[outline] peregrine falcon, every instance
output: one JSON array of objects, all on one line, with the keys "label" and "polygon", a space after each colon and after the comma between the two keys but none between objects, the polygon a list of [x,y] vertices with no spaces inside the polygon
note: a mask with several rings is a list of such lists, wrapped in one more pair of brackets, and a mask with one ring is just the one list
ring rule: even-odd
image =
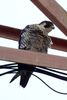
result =
[{"label": "peregrine falcon", "polygon": [[[52,22],[48,21],[44,21],[38,24],[28,25],[22,30],[21,31],[20,37],[19,40],[19,49],[24,50],[28,50],[36,52],[47,53],[48,49],[48,47],[51,47],[52,41],[50,37],[49,38],[48,33],[52,31],[53,28],[54,30],[54,26]],[[15,76],[14,76],[10,82],[11,82],[17,78],[19,75],[20,77],[20,85],[24,88],[25,88],[28,82],[30,77],[34,70],[34,66],[33,65],[21,64],[19,62],[18,67],[18,71]]]},{"label": "peregrine falcon", "polygon": [[[48,33],[52,31],[53,28],[54,30],[54,26],[52,22],[48,21],[44,21],[38,24],[27,25],[23,30],[22,29],[20,34],[19,41],[19,49],[24,50],[28,50],[36,52],[46,53],[48,52],[48,48],[51,47],[52,41],[50,37],[49,38]],[[38,66],[31,65],[18,63],[14,63],[12,64],[8,64],[0,66],[0,69],[5,69],[3,68],[9,69],[13,69],[4,73],[1,73],[0,76],[7,74],[14,73],[15,73],[15,74],[11,80],[10,83],[14,81],[16,78],[20,76],[20,85],[24,88],[25,88],[29,80],[29,79],[31,76],[33,72],[38,72],[53,76],[58,77],[59,77],[59,76],[51,74],[49,73],[51,72],[45,72],[44,70],[44,73],[41,69],[41,71],[38,69],[37,68]]]}]

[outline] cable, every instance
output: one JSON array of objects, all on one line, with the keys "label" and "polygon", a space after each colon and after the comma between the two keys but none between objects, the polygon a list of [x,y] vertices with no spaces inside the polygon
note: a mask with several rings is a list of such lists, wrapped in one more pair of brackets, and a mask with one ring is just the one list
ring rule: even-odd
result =
[{"label": "cable", "polygon": [[60,92],[54,89],[45,82],[40,78],[36,75],[35,74],[31,74],[37,78],[49,88],[53,91],[60,94],[67,95],[67,93]]},{"label": "cable", "polygon": [[0,66],[9,66],[17,64],[18,63],[13,63],[9,64],[1,65]]},{"label": "cable", "polygon": [[11,64],[0,65],[0,69],[4,69],[2,68],[7,69],[13,69],[19,66],[15,65],[18,63],[13,63]]},{"label": "cable", "polygon": [[19,66],[14,65],[16,66],[7,66],[9,67],[4,66],[0,66],[0,69],[17,69],[15,68]]},{"label": "cable", "polygon": [[[13,69],[14,67],[18,67],[16,64],[18,63],[13,63],[11,64],[0,65],[0,69],[4,69],[2,68],[9,69]],[[60,74],[67,75],[67,73],[66,73],[59,71],[58,71],[54,69],[45,67],[41,67],[41,68],[37,66],[38,69],[45,69],[49,71],[55,72]],[[23,64],[22,63],[22,65],[23,65]]]},{"label": "cable", "polygon": [[5,72],[1,74],[0,75],[1,76],[7,74],[12,74],[16,71],[18,70],[15,69],[11,69],[13,70]]},{"label": "cable", "polygon": [[62,76],[48,71],[46,70],[44,70],[36,68],[35,67],[34,72],[36,72],[48,75],[62,80],[67,81],[67,77]]},{"label": "cable", "polygon": [[40,68],[44,69],[54,72],[65,75],[67,75],[67,73],[66,73],[59,71],[56,70],[52,68],[42,67]]},{"label": "cable", "polygon": [[[34,72],[36,72],[48,75],[62,80],[67,81],[67,77],[62,76],[57,74],[56,73],[61,73],[59,74],[66,75],[67,75],[66,73],[62,73],[54,70],[53,69],[45,68],[47,67],[43,68],[35,67],[34,70]],[[18,65],[15,65],[18,63],[13,63],[11,64],[2,65],[1,64],[0,69],[4,69],[2,68],[7,69],[17,70],[18,72],[19,68],[18,70]],[[0,74],[0,76],[10,73],[12,73],[10,71],[5,73]],[[28,70],[28,68],[27,68],[28,71],[31,71],[30,69]],[[20,69],[23,70],[23,67]],[[51,70],[52,72],[50,72]],[[55,72],[56,72],[55,74],[54,72]],[[26,70],[26,69],[25,69],[25,70]]]},{"label": "cable", "polygon": [[0,69],[17,69],[18,68],[18,64],[17,63],[14,63],[10,64],[0,65]]},{"label": "cable", "polygon": [[[46,67],[42,69],[47,69],[45,70],[39,69],[35,67],[34,72],[36,72],[44,74],[57,78],[67,81],[67,77],[65,77],[58,75],[54,73],[51,73],[54,72],[62,74],[67,75],[66,73],[56,71],[52,69],[46,68]],[[0,68],[13,69],[10,71],[5,72],[1,74],[0,75],[1,76],[7,74],[12,74],[16,72],[17,70],[18,72],[18,69],[14,69],[14,67],[19,67],[15,65],[17,63],[13,63],[11,64],[1,65]],[[40,78],[34,74],[31,75],[35,76],[37,78],[48,87],[53,91],[60,94],[67,95],[67,93],[63,93],[56,90],[51,87],[45,82]],[[31,73],[31,70],[27,70],[30,72]],[[52,71],[52,72],[48,72],[51,71]],[[47,72],[47,70],[48,70],[48,71]]]}]

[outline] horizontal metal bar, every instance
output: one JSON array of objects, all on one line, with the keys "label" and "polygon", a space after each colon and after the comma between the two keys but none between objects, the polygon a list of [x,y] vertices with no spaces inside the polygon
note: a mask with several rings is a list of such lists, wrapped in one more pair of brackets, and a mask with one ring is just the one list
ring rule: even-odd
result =
[{"label": "horizontal metal bar", "polygon": [[[19,40],[19,36],[20,36],[21,29],[14,28],[6,26],[0,25],[0,37],[1,37],[14,40],[17,41]],[[55,49],[66,51],[67,51],[67,40],[61,39],[55,37],[51,37],[53,42],[52,48]]]},{"label": "horizontal metal bar", "polygon": [[55,1],[57,0],[30,0],[45,14],[50,20],[54,21],[52,22],[56,24],[56,27],[57,25],[59,29],[63,32],[64,32],[65,35],[67,35],[67,12]]},{"label": "horizontal metal bar", "polygon": [[51,38],[53,42],[53,46],[52,44],[51,48],[63,51],[67,52],[67,40],[61,39],[62,38],[51,37]]},{"label": "horizontal metal bar", "polygon": [[66,70],[67,70],[67,58],[65,57],[56,56],[42,53],[33,52],[24,50],[20,50],[11,48],[3,47],[0,46],[0,59],[3,60],[15,62],[29,64],[40,66],[44,67],[44,66],[48,67],[61,69]]},{"label": "horizontal metal bar", "polygon": [[[6,26],[0,25],[0,37],[1,37],[14,40],[17,41],[19,40],[19,36],[20,36],[21,29],[14,28]],[[51,37],[53,42],[52,48],[55,49],[65,51],[67,52],[67,40],[62,39],[54,37]]]},{"label": "horizontal metal bar", "polygon": [[19,38],[19,34],[20,36],[21,29],[11,27],[2,25],[0,25],[0,37],[1,37],[14,40],[17,41]]}]

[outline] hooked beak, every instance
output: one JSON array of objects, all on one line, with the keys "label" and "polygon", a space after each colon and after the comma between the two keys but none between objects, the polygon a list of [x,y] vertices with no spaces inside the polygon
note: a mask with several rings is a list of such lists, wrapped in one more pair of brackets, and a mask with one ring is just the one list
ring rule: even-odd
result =
[{"label": "hooked beak", "polygon": [[52,29],[56,29],[55,28],[53,24]]}]

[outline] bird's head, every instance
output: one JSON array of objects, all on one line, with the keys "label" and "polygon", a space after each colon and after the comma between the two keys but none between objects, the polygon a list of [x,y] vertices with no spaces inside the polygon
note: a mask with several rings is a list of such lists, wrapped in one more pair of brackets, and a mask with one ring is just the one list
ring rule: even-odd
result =
[{"label": "bird's head", "polygon": [[48,33],[53,29],[55,28],[53,23],[49,21],[42,21],[39,25],[45,28]]}]

